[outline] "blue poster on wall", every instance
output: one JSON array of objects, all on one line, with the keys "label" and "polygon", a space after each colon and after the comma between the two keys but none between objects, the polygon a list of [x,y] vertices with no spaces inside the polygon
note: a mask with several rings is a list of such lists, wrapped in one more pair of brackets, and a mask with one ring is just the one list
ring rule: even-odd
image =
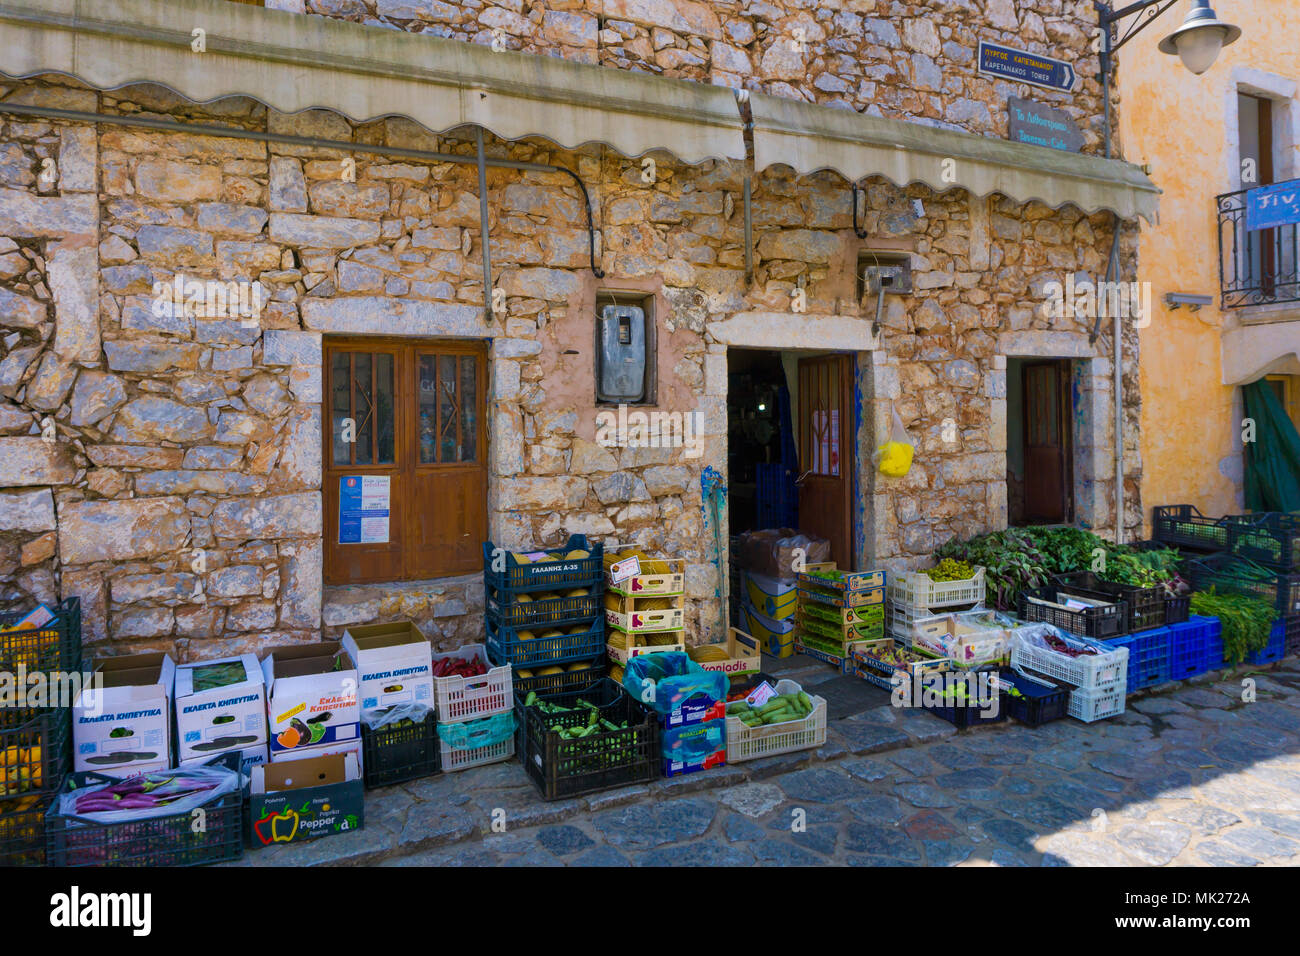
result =
[{"label": "blue poster on wall", "polygon": [[1246,230],[1253,231],[1274,228],[1290,225],[1300,224],[1300,180],[1293,180],[1282,183],[1263,186],[1249,191],[1246,196]]},{"label": "blue poster on wall", "polygon": [[339,500],[339,544],[386,543],[389,539],[389,476],[341,476]]}]

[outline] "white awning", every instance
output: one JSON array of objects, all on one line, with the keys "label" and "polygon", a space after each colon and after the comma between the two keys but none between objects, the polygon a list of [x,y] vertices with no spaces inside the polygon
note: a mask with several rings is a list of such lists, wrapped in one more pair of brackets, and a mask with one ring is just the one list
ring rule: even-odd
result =
[{"label": "white awning", "polygon": [[[745,157],[742,126],[732,91],[725,88],[572,62],[555,57],[493,51],[491,47],[217,0],[0,0],[0,71],[14,78],[61,72],[104,91],[140,83],[159,84],[197,103],[232,96],[249,96],[280,112],[293,113],[315,107],[333,109],[357,121],[404,115],[437,132],[475,123],[508,140],[538,135],[569,149],[600,142],[629,157],[662,147],[685,162]],[[194,29],[205,30],[206,53],[191,50]]]},{"label": "white awning", "polygon": [[959,187],[981,197],[997,192],[1019,202],[1037,200],[1055,209],[1070,202],[1087,213],[1108,209],[1123,219],[1144,218],[1153,220],[1160,191],[1139,168],[1129,163],[882,118],[760,94],[751,94],[756,169],[761,170],[778,163],[792,167],[800,175],[830,169],[855,182],[869,176],[883,176],[901,187],[920,182],[939,192]]}]

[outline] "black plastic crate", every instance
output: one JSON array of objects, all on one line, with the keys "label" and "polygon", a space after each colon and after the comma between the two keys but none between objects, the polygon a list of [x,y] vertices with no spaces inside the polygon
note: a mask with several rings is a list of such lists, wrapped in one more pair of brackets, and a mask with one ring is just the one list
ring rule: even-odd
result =
[{"label": "black plastic crate", "polygon": [[581,691],[545,696],[546,702],[568,707],[579,707],[577,701],[581,698],[596,706],[601,717],[616,724],[626,721],[629,728],[595,733],[583,738],[565,739],[550,727],[587,725],[590,710],[582,707],[570,714],[544,714],[537,706],[525,707],[526,732],[525,768],[546,801],[566,798],[652,780],[659,776],[662,762],[659,724],[652,711],[644,705],[632,699],[621,686],[607,678]]},{"label": "black plastic crate", "polygon": [[1143,587],[1121,584],[1104,580],[1089,570],[1055,576],[1068,592],[1096,599],[1113,601],[1122,600],[1127,606],[1127,613],[1123,628],[1124,632],[1135,632],[1164,626],[1167,622],[1167,591],[1163,586]]},{"label": "black plastic crate", "polygon": [[[1072,610],[1056,605],[1057,595],[1064,590],[1068,593],[1068,587],[1052,585],[1022,592],[1019,599],[1019,616],[1025,621],[1047,623],[1077,636],[1101,639],[1117,636],[1125,632],[1128,619],[1127,603],[1122,599],[1116,599],[1111,604]],[[1031,599],[1050,602],[1046,604],[1034,603]]]},{"label": "black plastic crate", "polygon": [[[548,561],[516,564],[513,555],[503,548],[498,556],[498,548],[490,541],[483,543],[485,585],[505,597],[527,592],[600,586],[603,581],[603,544],[590,545],[585,535],[571,535],[565,546],[557,549],[536,549],[549,555]],[[570,559],[566,555],[578,550],[587,552],[587,557]]]},{"label": "black plastic crate", "polygon": [[1300,571],[1300,517],[1289,513],[1266,512],[1228,517],[1228,551],[1233,554],[1283,572]]},{"label": "black plastic crate", "polygon": [[27,796],[0,807],[0,867],[15,866],[40,866],[45,864],[45,816],[51,800],[50,796]]},{"label": "black plastic crate", "polygon": [[1190,594],[1177,597],[1165,596],[1165,625],[1172,625],[1186,622],[1190,616]]},{"label": "black plastic crate", "polygon": [[[20,668],[27,673],[42,672],[48,676],[58,673],[69,674],[79,672],[82,666],[81,610],[78,597],[71,597],[50,608],[55,618],[42,627],[0,632],[0,671],[17,675]],[[23,707],[0,707],[0,727],[13,727],[40,713],[38,709]],[[0,612],[0,626],[10,626],[22,619],[28,611]]]},{"label": "black plastic crate", "polygon": [[[512,675],[515,713],[516,717],[516,753],[521,762],[525,759],[526,749],[527,722],[524,702],[530,692],[542,697],[567,694],[582,696],[582,692],[606,678],[608,671],[608,659],[602,658],[591,663],[585,669],[569,670],[569,665],[559,665],[563,669],[557,674],[520,676],[519,670],[529,670],[529,668],[515,668]],[[537,670],[545,669],[542,665]]]},{"label": "black plastic crate", "polygon": [[67,709],[49,709],[29,718],[21,725],[0,730],[0,813],[20,801],[26,802],[28,798],[52,795],[60,789],[71,766],[71,711]]},{"label": "black plastic crate", "polygon": [[1153,538],[1162,544],[1202,551],[1221,551],[1229,547],[1229,518],[1212,518],[1201,514],[1195,506],[1188,504],[1156,506],[1153,511]]},{"label": "black plastic crate", "polygon": [[1001,722],[1008,717],[1005,702],[1007,696],[999,694],[996,708],[991,716],[983,713],[984,708],[977,704],[929,706],[922,708],[927,712],[945,720],[959,729],[963,729]]},{"label": "black plastic crate", "polygon": [[[519,599],[528,596],[522,592],[512,595],[499,592],[489,586],[486,590],[485,602],[488,619],[495,625],[533,629],[568,625],[603,616],[603,588],[597,586],[584,589],[590,592],[585,595],[565,595],[541,601]],[[575,587],[567,590],[580,590]]]},{"label": "black plastic crate", "polygon": [[1284,656],[1300,655],[1300,616],[1295,615],[1283,618],[1284,642]]},{"label": "black plastic crate", "polygon": [[1000,697],[1003,708],[1007,711],[1008,716],[1030,726],[1036,726],[1063,718],[1067,715],[1069,698],[1072,688],[1059,685],[1043,678],[1025,676],[1010,669],[1002,669],[999,673],[999,679],[1014,686],[1021,696],[1003,692]]},{"label": "black plastic crate", "polygon": [[430,710],[422,721],[407,720],[373,729],[362,720],[361,729],[365,788],[372,789],[430,776],[439,772],[439,752],[434,711]]},{"label": "black plastic crate", "polygon": [[[58,814],[58,799],[51,803],[45,817],[46,860],[48,866],[67,867],[105,866],[139,867],[204,865],[239,859],[244,851],[244,811],[246,790],[245,786],[203,806],[203,828],[195,828],[195,816],[189,811],[151,819],[113,824],[104,824]],[[93,772],[81,772],[68,776],[63,793],[67,793],[93,785],[116,782],[115,778]],[[232,769],[238,769],[238,754],[230,754],[212,761]]]},{"label": "black plastic crate", "polygon": [[1300,615],[1300,573],[1292,574],[1269,569],[1232,554],[1217,554],[1185,561],[1183,572],[1195,590],[1201,591],[1213,588],[1219,593],[1235,593],[1257,598],[1275,608],[1282,617]]}]

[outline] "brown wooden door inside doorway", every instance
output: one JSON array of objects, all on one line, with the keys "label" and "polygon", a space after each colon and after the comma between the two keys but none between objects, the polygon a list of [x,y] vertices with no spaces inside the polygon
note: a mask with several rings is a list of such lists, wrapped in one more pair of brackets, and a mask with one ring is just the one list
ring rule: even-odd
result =
[{"label": "brown wooden door inside doorway", "polygon": [[800,531],[829,539],[832,559],[842,569],[853,569],[852,504],[855,418],[853,404],[853,357],[846,355],[826,355],[799,359],[798,411],[799,456],[798,505]]},{"label": "brown wooden door inside doorway", "polygon": [[1068,523],[1073,521],[1073,475],[1071,365],[1067,359],[1025,363],[1022,367],[1025,504],[1025,520],[1038,523]]},{"label": "brown wooden door inside doorway", "polygon": [[[413,342],[368,338],[325,341],[324,470],[325,583],[334,584],[418,580],[473,571],[481,568],[481,544],[486,538],[486,349],[481,343],[449,341]],[[388,521],[386,542],[368,526],[357,542],[355,515],[343,542],[340,528],[349,521],[339,512],[344,489],[354,489],[365,479],[387,481]]]}]

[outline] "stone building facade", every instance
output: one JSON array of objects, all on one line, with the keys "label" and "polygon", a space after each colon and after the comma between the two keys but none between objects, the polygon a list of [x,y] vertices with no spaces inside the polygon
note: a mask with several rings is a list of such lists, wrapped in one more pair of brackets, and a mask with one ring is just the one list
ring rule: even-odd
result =
[{"label": "stone building facade", "polygon": [[[1111,214],[873,179],[864,182],[859,240],[848,183],[832,171],[799,177],[780,167],[752,171],[753,283],[747,282],[742,205],[746,163],[710,160],[692,167],[657,152],[654,182],[646,183],[641,161],[597,144],[567,151],[538,136],[509,142],[487,135],[489,155],[574,169],[589,188],[601,280],[591,273],[583,195],[568,175],[499,168],[487,170],[492,266],[506,308],[486,319],[475,166],[0,112],[0,581],[7,607],[79,596],[87,641],[114,651],[164,649],[189,660],[338,635],[346,625],[410,617],[443,649],[482,639],[483,587],[476,574],[421,583],[324,586],[322,347],[335,334],[489,341],[488,535],[504,547],[555,546],[576,532],[687,560],[692,640],[715,638],[728,560],[701,493],[705,466],[726,472],[728,348],[801,346],[855,352],[859,396],[856,539],[873,566],[917,567],[948,538],[1006,526],[1007,357],[1040,355],[1074,359],[1079,515],[1096,529],[1114,528],[1110,330],[1091,343],[1089,320],[1049,318],[1041,309],[1045,284],[1071,273],[1103,274],[1116,223]],[[978,38],[1011,40],[1047,53],[1086,48],[1092,4],[1048,0],[1025,12],[1006,0],[951,0],[926,6],[855,0],[830,6],[649,1],[453,4],[430,0],[307,0],[307,12],[479,43],[506,42],[511,48],[765,92],[997,137],[1005,134],[1005,98],[1027,90],[975,76],[969,62]],[[66,78],[0,79],[3,103],[224,126],[332,141],[474,155],[472,132],[433,132],[400,117],[361,122],[324,108],[287,116],[246,97],[199,105],[151,83],[106,92]],[[651,298],[658,327],[657,407],[700,414],[702,456],[671,448],[608,448],[598,442],[590,349],[596,296],[607,289]],[[270,297],[256,324],[157,309],[155,289],[180,275],[200,280],[258,280]],[[889,297],[879,338],[871,333],[874,303],[859,296],[857,268],[862,249],[910,252],[914,293]],[[1125,338],[1126,527],[1138,528],[1136,334]],[[881,478],[869,461],[894,408],[917,443],[916,464],[904,479]],[[1095,150],[1101,106],[1089,80],[1069,103]],[[1121,230],[1122,275],[1132,276],[1138,252],[1131,222]],[[807,44],[794,65],[776,42],[794,35]],[[802,287],[807,311],[791,311],[792,292]]]}]

